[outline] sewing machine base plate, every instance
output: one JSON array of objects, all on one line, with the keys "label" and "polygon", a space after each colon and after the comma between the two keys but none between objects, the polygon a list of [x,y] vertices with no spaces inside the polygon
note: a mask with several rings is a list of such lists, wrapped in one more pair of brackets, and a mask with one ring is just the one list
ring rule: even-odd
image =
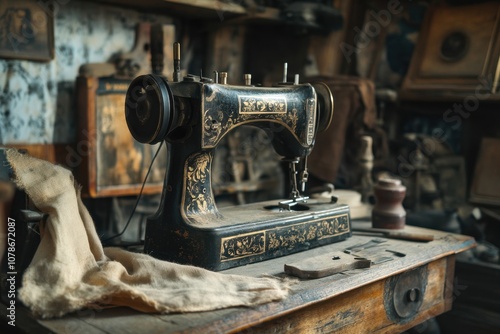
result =
[{"label": "sewing machine base plate", "polygon": [[168,224],[168,219],[163,219],[161,215],[149,220],[146,235],[145,252],[160,259],[199,266],[214,270],[221,270],[282,256],[343,240],[351,236],[351,226],[348,205],[312,202],[299,205],[295,211],[280,211],[275,201],[225,208],[220,210],[222,216],[215,220],[201,218],[196,221],[181,222],[181,224]]}]

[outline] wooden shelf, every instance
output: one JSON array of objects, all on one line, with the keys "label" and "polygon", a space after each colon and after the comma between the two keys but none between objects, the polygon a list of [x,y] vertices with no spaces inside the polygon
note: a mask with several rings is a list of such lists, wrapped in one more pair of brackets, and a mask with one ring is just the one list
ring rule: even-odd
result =
[{"label": "wooden shelf", "polygon": [[222,21],[237,19],[238,23],[245,21],[272,22],[278,22],[280,15],[280,9],[267,7],[257,11],[249,10],[243,6],[218,0],[143,0],[139,1],[133,0],[92,0],[94,2],[111,5],[136,9],[142,11],[159,13],[174,16],[195,19],[212,19]]},{"label": "wooden shelf", "polygon": [[247,10],[243,6],[225,2],[218,0],[142,0],[138,1],[134,0],[92,0],[95,2],[132,8],[144,11],[192,18],[207,18],[223,20],[227,18],[244,15],[247,15]]}]

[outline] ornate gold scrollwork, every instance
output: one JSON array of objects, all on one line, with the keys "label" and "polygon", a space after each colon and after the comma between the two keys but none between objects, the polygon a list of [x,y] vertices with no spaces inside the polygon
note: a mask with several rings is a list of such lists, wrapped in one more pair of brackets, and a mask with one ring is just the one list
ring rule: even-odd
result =
[{"label": "ornate gold scrollwork", "polygon": [[276,250],[280,248],[295,248],[296,245],[311,241],[319,240],[336,236],[349,232],[348,215],[341,215],[336,217],[323,219],[294,225],[289,227],[275,229],[267,234],[269,238],[268,247],[269,250]]},{"label": "ornate gold scrollwork", "polygon": [[273,114],[286,113],[287,109],[287,105],[286,98],[278,96],[274,97],[247,96],[246,96],[239,96],[239,114],[243,113],[266,114],[266,113]]},{"label": "ornate gold scrollwork", "polygon": [[[289,104],[286,96],[277,94],[275,95],[243,95],[229,89],[225,94],[219,94],[222,87],[215,85],[206,85],[202,111],[202,119],[204,130],[202,134],[202,146],[205,148],[215,147],[222,137],[234,128],[240,125],[252,122],[257,122],[268,121],[280,124],[288,128],[291,133],[298,138],[303,135],[297,132],[297,128],[299,121],[299,111],[295,108],[288,110]],[[239,105],[233,108],[226,107],[225,101],[216,101],[219,95],[225,95],[227,99],[232,97],[237,99]]]},{"label": "ornate gold scrollwork", "polygon": [[290,226],[265,230],[234,237],[222,238],[221,243],[221,260],[226,261],[264,253],[266,248],[270,251],[275,251],[282,248],[291,249],[308,242],[339,236],[350,231],[347,214],[343,214],[335,217],[330,217],[313,221],[300,223]]},{"label": "ornate gold scrollwork", "polygon": [[227,238],[222,238],[221,243],[221,260],[231,260],[236,258],[240,258],[252,255],[256,255],[261,254],[265,252],[265,235],[263,231],[251,234],[247,234],[235,237]]},{"label": "ornate gold scrollwork", "polygon": [[197,222],[202,222],[207,219],[206,214],[208,214],[214,218],[220,217],[220,213],[217,210],[211,188],[210,171],[211,161],[212,157],[210,153],[203,152],[194,154],[186,160],[184,173],[185,177],[184,202],[183,205],[184,212],[186,216],[192,218]]}]

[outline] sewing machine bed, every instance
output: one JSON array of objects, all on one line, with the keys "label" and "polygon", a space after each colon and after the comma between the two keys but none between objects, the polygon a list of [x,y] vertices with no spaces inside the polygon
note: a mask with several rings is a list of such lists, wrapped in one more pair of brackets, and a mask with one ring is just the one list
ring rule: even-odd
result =
[{"label": "sewing machine bed", "polygon": [[[293,287],[290,296],[283,301],[266,304],[253,308],[233,308],[201,313],[163,315],[145,314],[126,308],[117,308],[93,310],[84,310],[60,319],[42,320],[34,319],[27,309],[18,308],[16,325],[25,332],[48,333],[138,333],[222,333],[243,331],[253,333],[286,333],[317,332],[362,333],[371,332],[398,333],[451,309],[453,299],[459,294],[454,289],[454,276],[455,254],[474,247],[475,243],[472,237],[407,226],[407,232],[434,234],[435,240],[426,243],[388,239],[379,246],[360,251],[359,255],[375,260],[390,257],[392,260],[373,265],[369,268],[352,270],[318,279],[300,280]],[[341,252],[348,247],[373,240],[373,236],[355,235],[347,240],[279,258],[221,271],[226,273],[256,276],[267,274],[285,277],[284,264],[328,253]],[[423,285],[416,296],[409,293],[416,282]],[[387,249],[405,253],[403,258],[386,251]],[[6,307],[2,307],[2,314],[6,313]]]},{"label": "sewing machine bed", "polygon": [[[351,236],[349,206],[311,199],[307,202],[294,205],[291,210],[280,210],[278,200],[221,208],[220,214],[206,213],[195,215],[178,225],[173,223],[167,224],[157,221],[153,224],[148,223],[146,234],[145,249],[147,253],[161,259],[179,263],[187,263],[217,271],[253,263],[294,253],[343,240]],[[159,234],[164,238],[156,238]]]},{"label": "sewing machine bed", "polygon": [[199,227],[201,229],[216,229],[231,226],[237,228],[248,225],[257,225],[264,221],[270,222],[274,225],[278,225],[292,221],[301,222],[301,221],[308,222],[320,219],[333,213],[339,216],[348,214],[348,208],[344,205],[328,203],[323,200],[310,199],[306,202],[297,204],[297,210],[279,210],[278,203],[285,200],[273,200],[241,205],[222,207],[219,210],[223,217],[215,220],[206,220],[204,225]]}]

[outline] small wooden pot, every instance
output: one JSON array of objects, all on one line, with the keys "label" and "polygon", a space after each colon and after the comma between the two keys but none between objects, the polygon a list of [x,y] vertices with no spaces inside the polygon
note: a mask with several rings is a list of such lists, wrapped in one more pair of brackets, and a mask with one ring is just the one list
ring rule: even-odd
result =
[{"label": "small wooden pot", "polygon": [[387,178],[383,179],[380,179],[374,187],[374,193],[376,202],[372,212],[372,228],[398,229],[402,229],[405,225],[406,212],[402,205],[402,203],[406,193],[406,187],[402,185],[400,180]]}]

